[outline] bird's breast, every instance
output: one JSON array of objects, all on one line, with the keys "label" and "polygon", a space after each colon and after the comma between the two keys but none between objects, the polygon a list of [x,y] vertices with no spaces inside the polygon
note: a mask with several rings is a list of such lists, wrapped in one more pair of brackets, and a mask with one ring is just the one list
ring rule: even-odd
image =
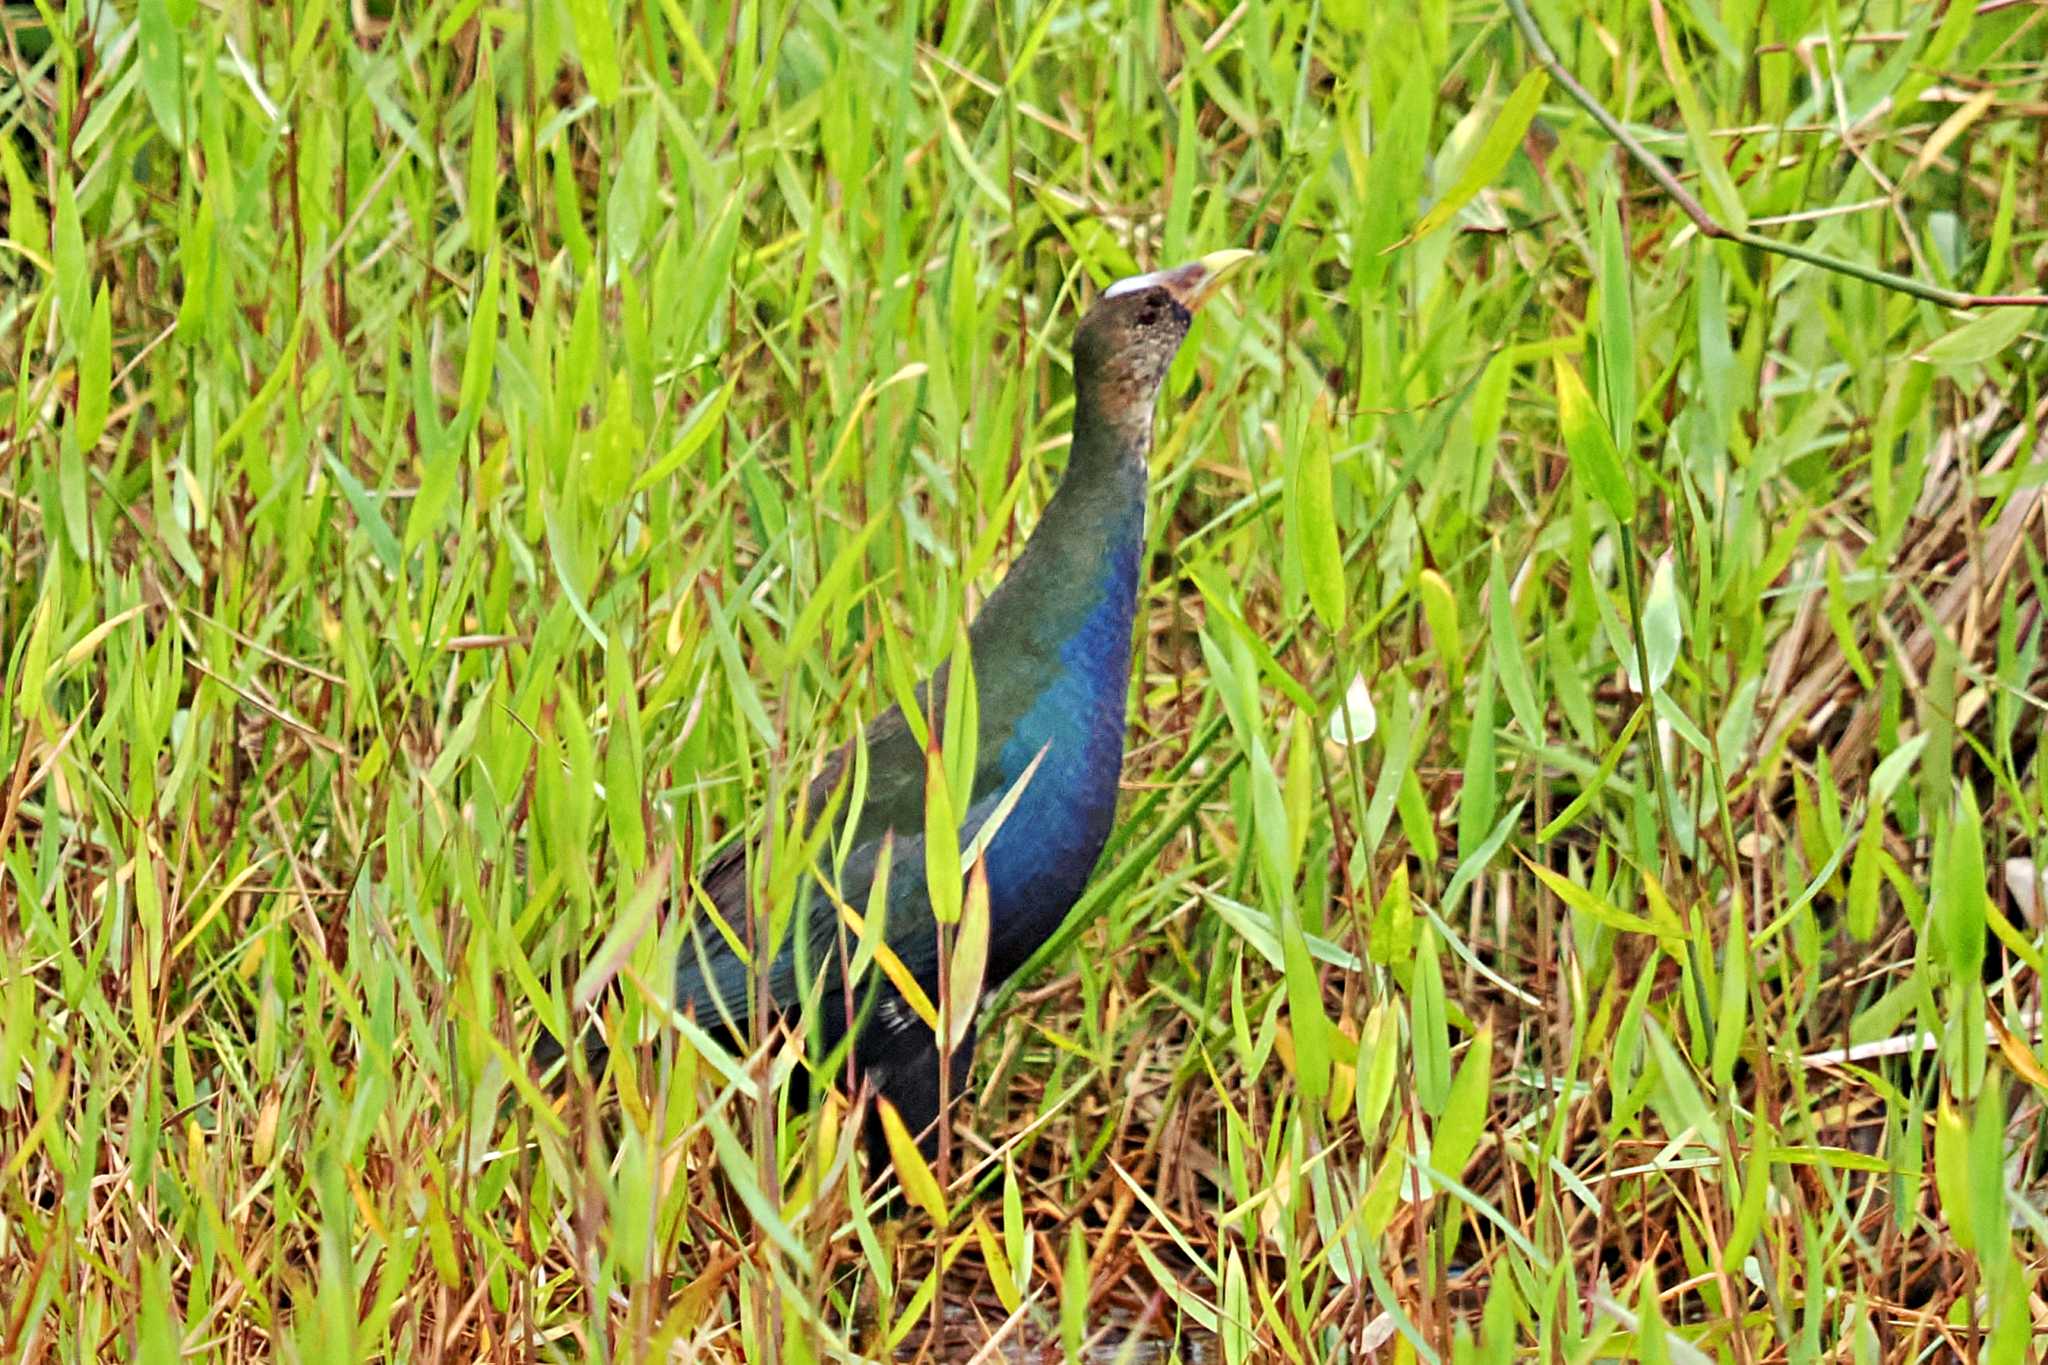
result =
[{"label": "bird's breast", "polygon": [[999,761],[1006,782],[1015,782],[1036,759],[1038,766],[987,851],[992,923],[991,968],[996,980],[1015,968],[1055,929],[1082,892],[1114,822],[1126,727],[1131,625],[1135,607],[1134,564],[1113,566],[1103,593],[1057,650],[1057,663],[1003,741]]}]

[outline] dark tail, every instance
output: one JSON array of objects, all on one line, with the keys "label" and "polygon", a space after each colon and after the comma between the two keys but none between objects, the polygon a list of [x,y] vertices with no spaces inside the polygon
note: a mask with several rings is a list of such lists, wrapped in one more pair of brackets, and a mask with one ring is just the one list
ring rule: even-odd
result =
[{"label": "dark tail", "polygon": [[[564,1084],[568,1075],[567,1066],[557,1067],[566,1060],[566,1049],[551,1032],[543,1027],[533,1049],[531,1059],[535,1073],[556,1086]],[[597,1027],[586,1027],[582,1037],[581,1046],[588,1073],[593,1076],[601,1074],[608,1063],[609,1047]]]}]

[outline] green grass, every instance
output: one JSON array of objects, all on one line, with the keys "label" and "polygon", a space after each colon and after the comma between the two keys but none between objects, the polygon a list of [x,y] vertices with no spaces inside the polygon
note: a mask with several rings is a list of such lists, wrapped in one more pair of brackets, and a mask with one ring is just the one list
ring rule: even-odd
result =
[{"label": "green grass", "polygon": [[[2044,348],[2037,309],[1959,309],[1741,242],[1712,242],[1533,57],[1512,13],[1471,1],[759,7],[662,0],[272,6],[4,2],[0,32],[0,1356],[12,1359],[821,1359],[1052,1348],[1109,1360],[1127,1333],[1184,1360],[2016,1361],[2046,1350],[2041,909],[2020,892],[2042,836]],[[1064,353],[1080,306],[1109,278],[1234,244],[1265,254],[1198,322],[1163,402],[1125,814],[1082,921],[988,1024],[930,1218],[871,1220],[844,1105],[793,1113],[776,1096],[795,1059],[704,1056],[665,1021],[666,899],[715,839],[788,806],[820,757],[948,651],[1051,489],[1072,404]],[[1561,64],[1726,227],[1963,294],[2031,290],[2048,272],[2048,10],[1885,0],[1544,0],[1533,7]],[[594,1000],[638,1047],[557,1098],[526,1077],[526,1049]],[[1340,748],[1327,727],[1356,678],[1378,711],[1370,740]]]}]

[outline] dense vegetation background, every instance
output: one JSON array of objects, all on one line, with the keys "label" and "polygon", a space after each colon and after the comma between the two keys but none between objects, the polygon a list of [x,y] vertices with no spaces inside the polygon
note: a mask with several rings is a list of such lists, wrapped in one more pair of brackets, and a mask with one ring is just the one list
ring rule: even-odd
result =
[{"label": "dense vegetation background", "polygon": [[[2037,1360],[2047,1330],[2041,1005],[2043,343],[2036,309],[1966,309],[1737,243],[1714,242],[1536,61],[1515,13],[1473,0],[742,6],[663,0],[228,5],[0,4],[0,1305],[6,1358],[795,1359],[1073,1350],[1126,1359]],[[788,1051],[737,1070],[659,1026],[671,921],[655,913],[715,836],[785,806],[818,757],[949,650],[1057,476],[1071,403],[1064,353],[1080,306],[1109,278],[1230,244],[1266,257],[1200,319],[1163,402],[1126,814],[1081,926],[990,1024],[950,1158],[894,1228],[867,1216],[845,1111],[779,1112]],[[1530,0],[1562,66],[1721,224],[1961,293],[2038,289],[2048,256],[2048,9],[2012,0]],[[558,1098],[536,1090],[521,1063],[537,1032],[596,1002],[639,1047]]]}]

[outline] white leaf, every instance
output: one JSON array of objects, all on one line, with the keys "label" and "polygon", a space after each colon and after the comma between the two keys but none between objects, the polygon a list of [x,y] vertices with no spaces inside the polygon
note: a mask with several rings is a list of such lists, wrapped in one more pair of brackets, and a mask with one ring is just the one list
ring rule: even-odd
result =
[{"label": "white leaf", "polygon": [[[1667,552],[1659,561],[1643,603],[1641,629],[1650,678],[1650,691],[1661,689],[1670,676],[1678,656],[1683,637],[1683,623],[1677,595],[1672,556]],[[1622,659],[1630,688],[1639,693],[1645,691],[1637,671],[1637,657],[1632,643]]]},{"label": "white leaf", "polygon": [[1330,716],[1327,734],[1331,742],[1345,746],[1366,742],[1376,730],[1377,714],[1365,680],[1361,672],[1353,678],[1343,701]]},{"label": "white leaf", "polygon": [[2043,876],[2031,858],[2010,858],[2003,863],[2006,883],[2016,909],[2020,910],[2023,920],[2030,925],[2038,925],[2041,919],[2040,908],[2042,898]]}]

